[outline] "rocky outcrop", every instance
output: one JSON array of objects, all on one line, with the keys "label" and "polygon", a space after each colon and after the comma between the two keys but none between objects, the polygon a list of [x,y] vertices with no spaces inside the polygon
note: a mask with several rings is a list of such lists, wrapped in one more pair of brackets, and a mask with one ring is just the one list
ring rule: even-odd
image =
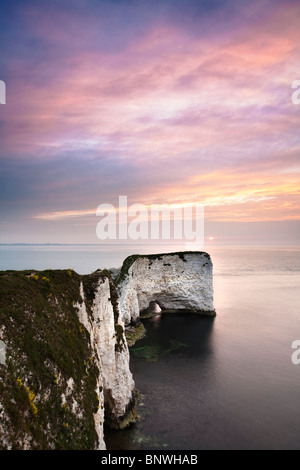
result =
[{"label": "rocky outcrop", "polygon": [[202,252],[182,252],[169,254],[151,255],[134,255],[126,259],[116,281],[120,298],[120,306],[122,318],[126,325],[137,322],[141,312],[147,309],[151,302],[156,302],[162,310],[187,311],[210,315],[215,315],[213,300],[213,266],[209,254]]},{"label": "rocky outcrop", "polygon": [[134,409],[134,382],[129,367],[129,352],[124,332],[124,325],[119,313],[119,300],[114,292],[115,288],[108,277],[100,278],[95,288],[94,299],[91,306],[90,314],[88,314],[85,299],[83,284],[80,285],[80,291],[82,302],[75,305],[78,310],[78,316],[80,321],[90,334],[90,339],[99,371],[98,383],[103,389],[103,400],[100,404],[98,412],[95,416],[96,427],[99,437],[99,441],[103,440],[103,426],[98,424],[104,422],[104,409],[106,423],[112,427],[118,429],[125,427],[131,422],[135,420]]},{"label": "rocky outcrop", "polygon": [[58,449],[97,449],[102,450],[106,448],[103,429],[104,423],[118,429],[125,427],[135,419],[134,404],[134,382],[129,367],[129,354],[124,331],[124,325],[120,316],[118,295],[108,272],[99,271],[87,276],[80,276],[72,270],[53,271],[48,270],[43,272],[26,271],[14,272],[0,272],[0,334],[1,350],[0,373],[0,449],[15,449],[24,450],[41,449],[45,450]]},{"label": "rocky outcrop", "polygon": [[10,271],[0,272],[0,449],[105,449],[104,422],[115,430],[124,428],[136,420],[134,402],[135,386],[129,366],[129,354],[124,326],[138,323],[139,317],[151,302],[156,302],[162,310],[191,311],[214,316],[212,277],[212,264],[209,254],[200,252],[184,252],[171,254],[131,256],[125,260],[121,270],[99,271],[83,277],[71,270],[21,271]]}]

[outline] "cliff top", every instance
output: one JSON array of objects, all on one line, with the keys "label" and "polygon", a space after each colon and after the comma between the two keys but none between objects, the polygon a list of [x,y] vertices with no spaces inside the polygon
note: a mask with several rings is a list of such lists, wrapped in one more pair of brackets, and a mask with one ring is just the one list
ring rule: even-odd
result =
[{"label": "cliff top", "polygon": [[154,260],[161,259],[165,256],[178,256],[182,261],[186,262],[185,255],[202,255],[211,260],[210,256],[207,252],[197,251],[180,251],[178,252],[165,253],[151,254],[136,254],[128,256],[124,261],[119,273],[115,281],[116,285],[119,285],[124,279],[127,274],[129,269],[135,261],[139,259],[146,258],[150,260]]}]

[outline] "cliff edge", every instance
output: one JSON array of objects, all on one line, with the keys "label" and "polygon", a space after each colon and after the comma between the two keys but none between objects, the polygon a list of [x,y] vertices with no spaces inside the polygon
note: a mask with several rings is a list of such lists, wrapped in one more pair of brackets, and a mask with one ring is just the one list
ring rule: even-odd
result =
[{"label": "cliff edge", "polygon": [[134,383],[129,367],[129,354],[124,331],[124,325],[120,316],[118,296],[108,272],[100,271],[87,276],[80,276],[72,270],[0,272],[0,337],[2,348],[0,367],[0,449],[105,449],[103,427],[104,421],[115,428],[122,428],[134,420]]},{"label": "cliff edge", "polygon": [[215,315],[213,303],[212,264],[209,254],[201,252],[182,252],[169,254],[149,255],[133,255],[125,260],[121,270],[99,270],[89,275],[81,276],[72,270],[20,271],[0,271],[0,449],[33,450],[68,449],[72,450],[105,449],[104,423],[115,429],[123,429],[136,420],[135,407],[135,385],[129,366],[129,353],[125,332],[125,326],[139,323],[140,314],[149,307],[150,302],[156,302],[162,310],[190,311],[208,315]]}]

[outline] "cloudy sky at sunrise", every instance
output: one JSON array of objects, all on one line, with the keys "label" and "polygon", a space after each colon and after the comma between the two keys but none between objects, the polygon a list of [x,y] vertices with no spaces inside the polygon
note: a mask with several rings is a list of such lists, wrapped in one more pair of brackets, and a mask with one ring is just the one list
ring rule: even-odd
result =
[{"label": "cloudy sky at sunrise", "polygon": [[0,185],[1,203],[0,242],[55,243],[96,243],[96,209],[99,204],[118,204],[119,195],[127,195],[129,203],[183,205],[197,202],[205,205],[205,234],[220,243],[279,244],[298,244],[300,231],[300,106],[292,103],[292,83],[300,78],[300,0],[139,0],[87,0],[57,1],[12,0],[1,3],[0,38],[0,79],[6,83],[6,105],[0,105]]}]

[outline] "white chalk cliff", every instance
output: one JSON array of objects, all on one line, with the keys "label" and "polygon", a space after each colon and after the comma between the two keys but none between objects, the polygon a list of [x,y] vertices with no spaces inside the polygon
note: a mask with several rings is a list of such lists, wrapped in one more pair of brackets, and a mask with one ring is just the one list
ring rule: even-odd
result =
[{"label": "white chalk cliff", "polygon": [[125,418],[128,425],[130,409],[133,399],[135,385],[129,367],[129,353],[124,333],[124,325],[120,317],[116,319],[116,314],[111,299],[110,283],[108,278],[103,279],[99,279],[90,315],[87,311],[82,283],[80,287],[80,292],[83,302],[75,305],[78,310],[78,316],[80,321],[90,334],[90,339],[99,373],[97,389],[103,390],[103,394],[99,398],[99,407],[97,412],[94,416],[95,426],[99,442],[99,449],[106,449],[103,433],[103,427],[104,419],[108,420],[111,426],[118,428],[122,428],[122,422]]},{"label": "white chalk cliff", "polygon": [[126,325],[137,322],[141,312],[149,307],[150,302],[156,302],[162,310],[188,311],[211,315],[215,315],[213,300],[213,266],[209,254],[202,252],[184,252],[180,253],[155,255],[136,255],[126,258],[117,280],[120,300],[120,308],[123,321]]},{"label": "white chalk cliff", "polygon": [[88,275],[81,276],[71,270],[58,270],[43,272],[21,272],[5,273],[0,276],[1,309],[0,322],[0,381],[3,385],[0,389],[0,449],[85,449],[95,448],[101,450],[106,449],[103,427],[105,423],[114,429],[122,429],[136,420],[135,403],[135,385],[130,369],[130,360],[125,331],[127,325],[139,323],[139,318],[152,302],[156,302],[162,310],[193,312],[215,316],[213,301],[213,266],[209,254],[201,252],[180,252],[175,253],[152,255],[134,255],[127,258],[120,270],[100,270]]},{"label": "white chalk cliff", "polygon": [[[175,254],[151,255],[135,255],[126,259],[120,272],[113,273],[118,289],[108,277],[99,278],[95,291],[90,313],[87,311],[82,282],[80,288],[82,303],[77,303],[78,315],[80,321],[90,334],[90,339],[99,371],[97,388],[103,389],[103,396],[99,398],[99,408],[94,417],[100,449],[105,449],[105,443],[103,435],[103,424],[105,419],[112,427],[121,428],[134,419],[134,392],[135,386],[129,366],[129,353],[124,331],[125,325],[137,322],[141,313],[149,307],[150,302],[156,302],[162,310],[188,311],[211,315],[215,314],[213,302],[213,268],[210,256],[206,253],[200,252],[184,252]],[[112,301],[112,294],[116,297]]]}]

